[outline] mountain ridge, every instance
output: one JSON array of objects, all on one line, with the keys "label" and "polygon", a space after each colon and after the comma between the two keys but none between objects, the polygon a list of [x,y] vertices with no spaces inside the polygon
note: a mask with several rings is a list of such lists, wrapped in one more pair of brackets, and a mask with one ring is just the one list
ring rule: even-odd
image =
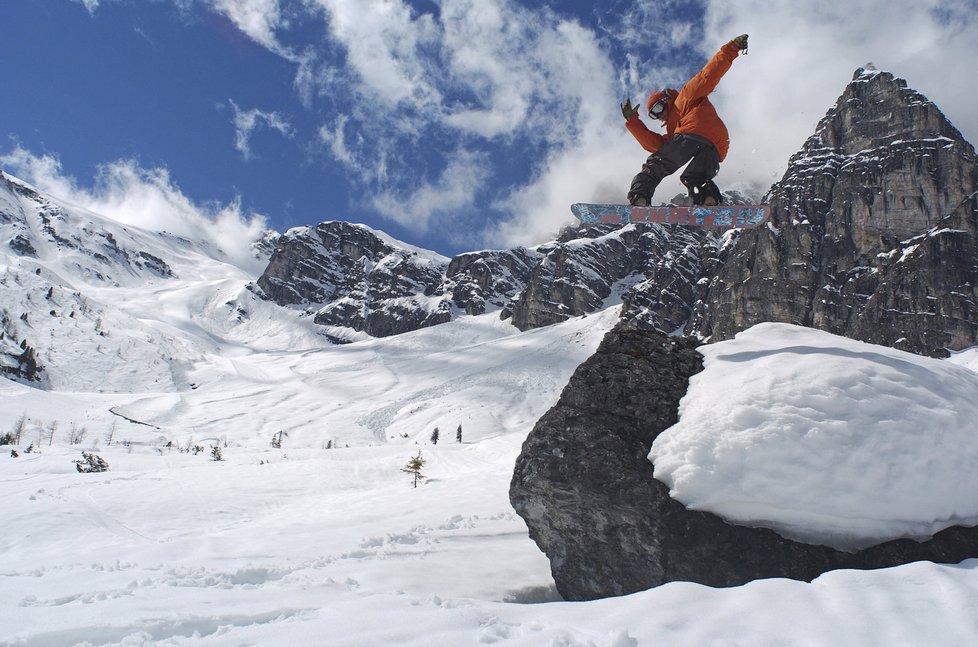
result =
[{"label": "mountain ridge", "polygon": [[[207,347],[209,334],[267,345],[257,330],[276,330],[274,343],[294,341],[310,347],[393,335],[492,311],[521,330],[551,325],[623,302],[622,317],[668,333],[692,334],[703,340],[721,340],[764,320],[795,323],[932,356],[978,344],[978,227],[975,222],[978,169],[975,152],[934,104],[889,73],[861,67],[765,197],[773,209],[767,227],[724,232],[656,225],[566,227],[555,240],[532,247],[467,252],[450,258],[403,243],[369,227],[333,220],[253,241],[250,253],[268,260],[257,278],[234,268],[225,254],[208,243],[124,225],[43,195],[28,184],[5,175],[0,181],[0,226],[11,285],[3,302],[3,373],[41,385],[60,354],[50,340],[70,331],[87,356],[105,355],[103,323],[115,317],[113,327],[134,346],[181,348],[177,351],[148,353],[162,366],[157,381],[184,385],[181,357]],[[148,306],[115,313],[111,290],[121,287],[149,292],[179,285],[182,289],[217,290],[201,300],[202,312],[169,321],[168,326],[192,331],[191,341],[158,330],[136,335]],[[80,328],[78,312],[90,315]]]}]

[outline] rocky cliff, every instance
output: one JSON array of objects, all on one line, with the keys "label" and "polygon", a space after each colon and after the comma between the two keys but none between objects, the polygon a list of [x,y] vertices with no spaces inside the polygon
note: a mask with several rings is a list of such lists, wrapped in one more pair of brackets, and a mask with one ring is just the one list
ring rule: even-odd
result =
[{"label": "rocky cliff", "polygon": [[641,225],[618,228],[606,224],[565,229],[557,240],[532,249],[488,250],[461,254],[451,260],[392,239],[368,227],[341,222],[325,222],[314,228],[306,227],[291,230],[280,238],[266,270],[257,282],[257,292],[282,306],[298,307],[310,313],[337,342],[355,339],[357,332],[382,337],[441,323],[463,314],[474,315],[496,310],[521,330],[550,325],[618,303],[626,293],[637,289],[636,302],[642,309],[634,316],[671,332],[685,326],[717,265],[721,243],[717,233],[699,229]]},{"label": "rocky cliff", "polygon": [[[555,241],[534,248],[475,252],[449,259],[402,244],[366,227],[334,222],[290,231],[282,237],[267,269],[258,282],[259,292],[277,303],[306,310],[339,341],[363,335],[386,336],[496,309],[522,330],[549,325],[624,301],[623,319],[641,321],[666,332],[680,332],[719,341],[764,320],[795,323],[923,354],[939,355],[978,343],[978,241],[975,206],[978,172],[975,150],[932,103],[891,74],[861,67],[766,197],[773,213],[768,226],[748,231],[726,232],[663,226],[583,226],[565,229]],[[745,195],[726,194],[729,202],[747,202]]]},{"label": "rocky cliff", "polygon": [[978,246],[975,193],[978,188],[978,163],[974,149],[931,102],[888,73],[862,67],[798,153],[791,158],[786,174],[767,195],[772,211],[770,226],[742,233],[712,281],[687,330],[717,341],[764,320],[795,323],[866,341],[937,356],[978,343]]},{"label": "rocky cliff", "polygon": [[315,227],[301,227],[286,232],[279,240],[266,269],[256,283],[261,296],[284,306],[299,307],[314,315],[314,321],[328,329],[331,336],[339,342],[355,339],[358,332],[381,338],[449,321],[460,313],[481,314],[492,308],[501,308],[524,287],[538,254],[524,248],[466,253],[452,259],[402,243],[366,226],[330,220]]}]

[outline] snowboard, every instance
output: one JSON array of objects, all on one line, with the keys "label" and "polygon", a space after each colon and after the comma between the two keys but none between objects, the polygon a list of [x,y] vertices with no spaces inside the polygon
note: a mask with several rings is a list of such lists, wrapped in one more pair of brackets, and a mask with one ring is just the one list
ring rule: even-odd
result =
[{"label": "snowboard", "polygon": [[693,206],[685,207],[668,205],[644,207],[619,204],[600,204],[576,203],[571,205],[572,212],[583,223],[623,224],[636,223],[658,223],[691,226],[745,228],[753,227],[765,223],[771,213],[768,205],[737,205]]}]

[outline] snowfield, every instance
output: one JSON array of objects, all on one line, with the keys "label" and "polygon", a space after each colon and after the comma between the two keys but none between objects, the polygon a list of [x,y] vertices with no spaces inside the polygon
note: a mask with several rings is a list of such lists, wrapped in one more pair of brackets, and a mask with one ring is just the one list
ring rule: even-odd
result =
[{"label": "snowfield", "polygon": [[[967,645],[978,639],[978,559],[955,565],[916,564],[872,572],[835,571],[810,584],[772,579],[729,590],[678,582],[626,597],[586,603],[562,603],[553,588],[547,562],[508,503],[509,479],[523,439],[538,416],[551,406],[576,365],[590,355],[617,317],[616,309],[523,334],[488,314],[393,338],[291,353],[243,353],[233,345],[196,368],[194,390],[153,395],[47,393],[5,381],[0,384],[0,429],[11,429],[25,412],[30,418],[19,458],[0,457],[5,529],[0,538],[0,644],[33,646],[76,645],[482,645],[630,647],[641,645]],[[758,356],[726,363],[729,379],[742,384],[763,374],[756,364],[766,353],[736,348]],[[73,469],[82,449],[95,451],[112,466],[107,473],[80,474]],[[419,449],[426,460],[426,482],[415,490],[402,468]],[[818,353],[844,360],[852,342],[824,337]],[[799,331],[763,331],[771,356],[774,339],[800,345]],[[806,463],[782,466],[788,477],[807,480]],[[791,388],[800,396],[813,380],[800,370]],[[719,344],[706,349],[714,364],[732,349]],[[69,434],[86,428],[82,441],[69,445]],[[224,461],[210,460],[212,445],[221,447]],[[280,449],[270,445],[276,431],[285,431]],[[195,443],[205,448],[199,455],[179,451]],[[429,444],[434,426],[441,430],[439,444]],[[454,441],[458,424],[463,427],[463,444]],[[40,452],[22,453],[31,441]]]},{"label": "snowfield", "polygon": [[[253,258],[233,260],[213,246],[117,223],[45,197],[34,198],[13,179],[0,186],[0,309],[6,329],[0,349],[6,362],[28,341],[45,366],[48,391],[0,378],[0,435],[20,434],[0,455],[0,645],[22,647],[184,645],[217,646],[443,647],[497,645],[520,647],[901,646],[978,644],[978,559],[955,565],[917,563],[882,571],[835,571],[808,583],[771,579],[725,590],[678,582],[629,596],[586,603],[563,603],[555,591],[547,561],[508,502],[509,481],[524,438],[618,318],[619,284],[605,311],[524,333],[490,313],[394,337],[332,346],[301,313],[258,300],[245,286],[256,278]],[[683,419],[655,445],[679,495],[692,493],[722,513],[770,523],[814,539],[858,543],[872,536],[927,533],[956,518],[975,520],[975,437],[978,349],[938,362],[791,327],[761,325],[730,342],[704,347],[708,365],[683,402]],[[79,473],[74,465],[88,451],[109,462],[109,472]],[[427,479],[416,489],[403,467],[420,451]]]}]

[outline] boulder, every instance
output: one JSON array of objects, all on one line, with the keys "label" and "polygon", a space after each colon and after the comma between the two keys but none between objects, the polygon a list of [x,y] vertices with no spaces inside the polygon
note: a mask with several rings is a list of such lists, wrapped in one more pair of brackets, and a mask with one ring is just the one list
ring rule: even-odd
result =
[{"label": "boulder", "polygon": [[978,528],[951,527],[922,543],[904,538],[852,552],[787,539],[768,529],[734,525],[711,513],[692,511],[670,497],[668,487],[655,479],[648,454],[655,437],[678,420],[678,406],[691,376],[703,368],[695,338],[669,336],[624,321],[607,334],[596,353],[578,368],[555,406],[541,418],[530,433],[517,460],[510,489],[510,502],[528,525],[530,536],[548,557],[558,591],[566,600],[588,600],[632,593],[673,581],[688,581],[714,586],[737,586],[759,578],[781,577],[808,581],[829,570],[841,568],[882,568],[920,560],[953,563],[978,556]]}]

